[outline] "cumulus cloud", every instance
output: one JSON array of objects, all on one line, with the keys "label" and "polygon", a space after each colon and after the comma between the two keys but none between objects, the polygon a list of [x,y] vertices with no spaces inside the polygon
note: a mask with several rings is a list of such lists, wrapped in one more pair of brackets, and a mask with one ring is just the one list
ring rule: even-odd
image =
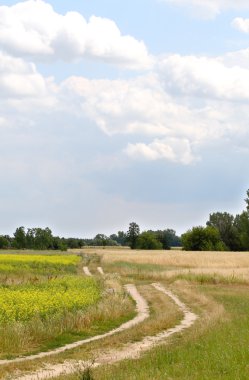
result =
[{"label": "cumulus cloud", "polygon": [[190,56],[171,55],[161,60],[158,67],[163,83],[165,89],[169,92],[175,94],[192,97],[200,97],[204,98],[225,100],[232,101],[248,101],[249,97],[249,70],[239,67],[240,66],[229,67],[225,65],[225,60],[219,58],[215,59],[213,58]]},{"label": "cumulus cloud", "polygon": [[175,163],[179,163],[187,165],[193,162],[195,159],[191,151],[190,142],[186,139],[182,139],[170,138],[168,139],[155,139],[152,143],[148,144],[140,143],[133,144],[129,144],[125,150],[128,156],[139,160],[143,159],[153,161],[160,159],[165,159]]},{"label": "cumulus cloud", "polygon": [[188,127],[192,130],[194,123],[194,116],[186,107],[176,103],[163,89],[157,77],[152,75],[128,80],[89,80],[85,78],[71,77],[64,82],[61,87],[61,92],[65,98],[72,98],[75,109],[81,112],[95,122],[107,135],[112,136],[117,134],[130,135],[163,136],[171,134],[172,132],[186,135],[191,134]]},{"label": "cumulus cloud", "polygon": [[[19,114],[24,114],[28,115],[31,111],[31,114],[43,112],[45,108],[48,113],[53,109],[55,110],[57,94],[56,86],[52,78],[45,78],[38,72],[36,66],[32,63],[27,62],[20,58],[11,57],[0,51],[0,111],[2,116],[7,120],[17,118]],[[31,122],[31,117],[28,116],[27,124]]]},{"label": "cumulus cloud", "polygon": [[[156,160],[160,159],[185,164],[190,164],[198,158],[201,147],[207,143],[224,138],[232,140],[234,136],[243,141],[248,134],[247,127],[247,102],[248,94],[246,86],[241,81],[238,86],[243,84],[242,91],[236,90],[234,95],[228,95],[226,91],[232,92],[233,77],[229,79],[230,71],[217,84],[211,74],[206,80],[204,75],[210,67],[207,60],[202,68],[203,76],[195,72],[195,60],[193,68],[183,56],[179,68],[175,61],[173,66],[179,76],[174,76],[174,72],[163,62],[158,75],[153,75],[127,80],[89,80],[85,78],[71,77],[62,84],[60,90],[62,103],[66,109],[66,98],[74,99],[69,107],[69,111],[87,116],[97,124],[100,129],[109,136],[123,135],[126,140],[131,136],[134,142],[129,144],[124,151],[130,157],[134,159]],[[231,107],[231,96],[237,102]],[[214,67],[219,67],[224,67],[218,61]],[[165,75],[171,80],[170,86],[167,82]],[[237,116],[239,111],[241,118],[239,122]],[[182,69],[183,62],[187,66]],[[238,85],[235,81],[234,86]]]},{"label": "cumulus cloud", "polygon": [[115,80],[97,80],[80,77],[70,77],[57,86],[51,78],[46,78],[41,75],[34,64],[0,51],[0,96],[2,100],[0,107],[1,116],[0,123],[1,128],[10,123],[21,126],[34,124],[43,117],[43,113],[48,115],[52,111],[51,118],[56,119],[61,112],[73,120],[90,120],[111,139],[122,135],[123,145],[120,149],[130,158],[154,161],[161,160],[188,165],[194,162],[199,158],[202,146],[223,139],[232,143],[245,146],[248,139],[248,114],[247,105],[249,98],[249,69],[227,64],[225,57],[212,58],[192,56],[170,55],[160,58],[152,73],[131,79]]},{"label": "cumulus cloud", "polygon": [[109,19],[93,16],[90,19],[88,23],[79,12],[69,12],[64,15],[59,14],[54,11],[51,5],[41,0],[28,0],[12,6],[0,6],[0,40],[1,48],[10,54],[18,56],[26,56],[36,60],[56,60],[61,59],[67,61],[73,61],[84,57],[98,59],[132,69],[146,69],[150,68],[153,62],[143,41],[138,41],[134,37],[127,35],[123,36],[115,22]]},{"label": "cumulus cloud", "polygon": [[0,97],[4,98],[13,97],[21,97],[42,96],[47,95],[47,86],[46,81],[41,74],[38,73],[35,67],[32,63],[28,63],[21,59],[11,57],[7,55],[0,52]]},{"label": "cumulus cloud", "polygon": [[249,33],[249,19],[245,19],[240,17],[236,17],[232,22],[232,26],[236,29],[244,33]]},{"label": "cumulus cloud", "polygon": [[213,18],[222,12],[222,11],[231,10],[249,9],[249,4],[247,0],[236,0],[238,1],[230,0],[160,0],[175,6],[184,7],[190,10],[193,15],[202,17],[203,18]]}]

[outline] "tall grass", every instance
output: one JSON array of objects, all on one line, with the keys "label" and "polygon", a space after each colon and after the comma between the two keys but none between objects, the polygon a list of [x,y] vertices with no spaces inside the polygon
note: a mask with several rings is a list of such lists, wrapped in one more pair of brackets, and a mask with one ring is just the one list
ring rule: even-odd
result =
[{"label": "tall grass", "polygon": [[[132,302],[124,294],[119,284],[112,280],[106,280],[106,285],[102,281],[77,275],[78,267],[82,262],[82,257],[74,255],[0,254],[0,357],[10,357],[48,349],[88,337],[100,332],[105,331],[117,324],[122,320],[129,317],[132,312]],[[112,294],[104,294],[105,287],[111,286],[117,290]],[[100,300],[100,291],[102,296]]]},{"label": "tall grass", "polygon": [[123,293],[116,293],[112,294],[108,294],[97,304],[91,306],[84,310],[79,310],[74,312],[66,311],[62,314],[55,314],[46,318],[42,318],[37,316],[26,322],[16,322],[5,324],[0,326],[0,350],[1,358],[9,357],[13,357],[17,355],[46,350],[64,345],[64,344],[83,339],[109,330],[119,325],[125,320],[129,319],[133,314],[133,304],[129,298]]},{"label": "tall grass", "polygon": [[170,346],[162,346],[153,350],[142,358],[140,360],[128,361],[123,362],[114,366],[107,366],[94,370],[93,375],[96,380],[104,380],[108,379],[123,380],[146,380],[150,379],[157,380],[229,380],[247,380],[249,377],[249,352],[248,348],[249,336],[249,298],[248,291],[244,288],[234,289],[222,287],[206,287],[201,290],[213,296],[216,301],[223,304],[227,315],[226,317],[222,314],[211,325],[207,326],[201,320],[193,329],[186,333],[179,339],[175,339]]},{"label": "tall grass", "polygon": [[248,252],[189,252],[172,250],[174,251],[164,251],[128,250],[99,250],[95,249],[94,253],[98,253],[102,258],[103,265],[121,261],[130,263],[145,264],[143,263],[161,265],[170,267],[185,268],[249,268],[249,256]]}]

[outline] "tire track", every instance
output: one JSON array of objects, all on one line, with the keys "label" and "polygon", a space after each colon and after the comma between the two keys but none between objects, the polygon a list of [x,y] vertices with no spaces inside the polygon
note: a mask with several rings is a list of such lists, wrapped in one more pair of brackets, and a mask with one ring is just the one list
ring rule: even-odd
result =
[{"label": "tire track", "polygon": [[[127,344],[118,350],[110,349],[108,352],[101,354],[93,364],[89,362],[79,361],[67,361],[61,364],[57,364],[52,366],[49,365],[33,373],[21,376],[16,378],[18,380],[40,380],[52,378],[62,375],[74,373],[79,368],[85,368],[90,365],[93,368],[105,364],[110,364],[127,359],[139,358],[142,353],[162,343],[167,338],[172,335],[180,332],[192,326],[198,317],[195,313],[191,312],[187,306],[175,295],[160,284],[155,282],[152,286],[172,299],[183,313],[184,317],[180,323],[174,327],[163,331],[153,336],[147,336],[141,340],[141,341]],[[133,326],[145,319],[148,315],[148,306],[145,300],[140,295],[140,301],[144,311],[137,315],[137,323],[133,322]],[[127,285],[126,288],[130,293],[130,290],[137,292],[136,288],[131,285]],[[130,323],[127,321],[126,325]]]}]

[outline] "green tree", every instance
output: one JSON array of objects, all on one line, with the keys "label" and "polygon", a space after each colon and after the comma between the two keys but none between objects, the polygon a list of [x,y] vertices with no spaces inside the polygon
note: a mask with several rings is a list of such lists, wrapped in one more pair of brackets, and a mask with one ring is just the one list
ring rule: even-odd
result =
[{"label": "green tree", "polygon": [[167,250],[171,248],[172,247],[177,247],[181,246],[181,241],[179,237],[177,236],[175,231],[171,229],[164,229],[166,230],[161,230],[155,231],[157,238],[162,244],[163,245],[163,249]]},{"label": "green tree", "polygon": [[239,245],[239,238],[237,229],[234,224],[234,216],[226,212],[216,212],[209,215],[209,221],[207,222],[207,226],[212,226],[218,229],[221,238],[228,250],[236,251],[238,249]]},{"label": "green tree", "polygon": [[144,232],[139,235],[136,241],[136,248],[139,249],[152,250],[156,250],[163,249],[163,245],[157,238],[155,234],[148,231],[146,232]]},{"label": "green tree", "polygon": [[22,225],[21,227],[17,228],[14,234],[13,246],[18,249],[25,249],[26,247],[26,236],[25,229]]},{"label": "green tree", "polygon": [[127,244],[127,237],[126,233],[122,231],[118,231],[118,232],[119,233],[110,235],[110,239],[114,241],[119,245],[124,246]]},{"label": "green tree", "polygon": [[138,224],[134,222],[133,222],[129,224],[129,229],[127,233],[127,238],[129,245],[132,248],[130,249],[134,249],[136,248],[136,244],[138,237],[140,233],[140,229]]},{"label": "green tree", "polygon": [[181,239],[182,241],[183,249],[189,251],[224,251],[226,247],[225,246],[220,237],[219,230],[212,226],[203,227],[198,225],[198,227],[194,227],[190,230],[183,234]]},{"label": "green tree", "polygon": [[29,249],[34,249],[35,245],[35,229],[31,228],[28,228],[26,235],[26,247]]},{"label": "green tree", "polygon": [[249,211],[249,188],[247,191],[247,198],[245,199],[247,210],[248,213]]},{"label": "green tree", "polygon": [[249,213],[246,211],[245,211],[241,214],[236,216],[235,219],[234,224],[237,230],[238,234],[239,242],[239,246],[238,250],[247,251],[249,250]]},{"label": "green tree", "polygon": [[5,249],[9,247],[9,242],[7,238],[3,236],[0,236],[0,249]]},{"label": "green tree", "polygon": [[45,250],[51,248],[53,248],[53,239],[52,232],[48,227],[44,228],[46,229],[38,228],[33,229],[34,233],[34,247],[32,248],[39,250]]}]

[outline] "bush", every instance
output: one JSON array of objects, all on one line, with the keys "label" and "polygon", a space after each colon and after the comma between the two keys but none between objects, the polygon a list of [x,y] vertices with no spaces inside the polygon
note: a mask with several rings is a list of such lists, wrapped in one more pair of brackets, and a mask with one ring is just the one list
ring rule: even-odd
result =
[{"label": "bush", "polygon": [[4,236],[0,236],[0,249],[5,249],[9,247],[9,242]]},{"label": "bush", "polygon": [[197,226],[199,227],[193,227],[192,230],[187,231],[186,233],[182,235],[182,241],[183,249],[189,251],[222,251],[226,250],[226,247],[222,241],[218,230],[214,227],[209,226],[205,227]]},{"label": "bush", "polygon": [[154,250],[158,250],[163,249],[163,246],[161,242],[157,240],[156,236],[152,233],[148,232],[142,232],[137,239],[136,246],[136,248],[141,249]]}]

